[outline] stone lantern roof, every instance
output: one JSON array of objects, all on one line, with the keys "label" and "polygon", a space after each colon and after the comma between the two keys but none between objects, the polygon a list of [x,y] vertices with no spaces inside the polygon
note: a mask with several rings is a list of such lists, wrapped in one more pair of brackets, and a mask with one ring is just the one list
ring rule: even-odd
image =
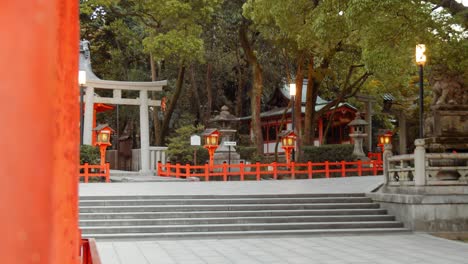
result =
[{"label": "stone lantern roof", "polygon": [[233,115],[229,112],[229,108],[226,105],[222,106],[221,111],[220,113],[208,121],[211,123],[218,123],[220,124],[222,128],[230,128],[232,123],[239,121],[239,118]]},{"label": "stone lantern roof", "polygon": [[368,125],[368,122],[362,119],[359,112],[357,112],[356,115],[355,119],[351,121],[351,122],[347,125],[352,127],[355,126],[364,126]]}]

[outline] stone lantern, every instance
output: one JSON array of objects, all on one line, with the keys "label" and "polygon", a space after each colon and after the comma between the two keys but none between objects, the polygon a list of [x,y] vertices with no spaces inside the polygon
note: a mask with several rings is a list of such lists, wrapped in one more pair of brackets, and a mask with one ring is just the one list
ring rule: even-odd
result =
[{"label": "stone lantern", "polygon": [[363,150],[363,140],[366,136],[367,138],[367,133],[365,133],[365,127],[369,124],[364,120],[362,119],[359,112],[357,112],[356,115],[355,119],[348,124],[352,129],[353,132],[349,135],[353,140],[354,144],[354,148],[353,153],[359,160],[368,160],[368,158],[365,154]]},{"label": "stone lantern", "polygon": [[236,143],[234,140],[234,136],[237,131],[234,127],[235,123],[239,122],[239,118],[231,114],[228,107],[225,105],[221,107],[221,112],[208,121],[212,126],[217,128],[220,134],[220,139],[219,146],[214,154],[214,164],[222,164],[223,162],[227,162],[230,164],[238,164],[240,161],[240,155],[236,152],[235,147]]}]

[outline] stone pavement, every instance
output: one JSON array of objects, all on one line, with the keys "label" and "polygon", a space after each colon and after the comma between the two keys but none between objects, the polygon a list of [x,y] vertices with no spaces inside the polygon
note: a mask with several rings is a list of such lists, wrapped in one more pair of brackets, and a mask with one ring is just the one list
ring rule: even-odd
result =
[{"label": "stone pavement", "polygon": [[[171,240],[97,241],[97,245],[103,264],[183,264],[211,263],[216,264],[231,263],[247,264],[251,263],[262,264],[296,263],[313,264],[396,264],[400,263],[423,264],[468,264],[468,244],[443,239],[424,234],[400,234],[396,235],[334,236],[307,236],[229,239]],[[117,183],[98,183],[80,184],[79,196],[114,196],[171,195],[203,195],[268,194],[319,193],[363,193],[370,192],[382,184],[383,176],[369,176],[365,177],[333,178],[329,179],[265,181],[223,182],[141,182]]]},{"label": "stone pavement", "polygon": [[200,182],[133,182],[111,183],[81,183],[79,187],[79,196],[126,196],[159,195],[214,195],[259,194],[277,194],[322,193],[363,193],[370,192],[375,189],[383,183],[383,176],[365,176],[359,177],[336,178],[305,180],[275,180],[253,181],[232,181],[224,182],[220,181]]},{"label": "stone pavement", "polygon": [[360,264],[455,264],[468,263],[468,243],[447,240],[423,234],[399,235],[340,236],[314,236],[271,238],[184,240],[97,242],[102,264],[221,264],[228,263],[251,264]]}]

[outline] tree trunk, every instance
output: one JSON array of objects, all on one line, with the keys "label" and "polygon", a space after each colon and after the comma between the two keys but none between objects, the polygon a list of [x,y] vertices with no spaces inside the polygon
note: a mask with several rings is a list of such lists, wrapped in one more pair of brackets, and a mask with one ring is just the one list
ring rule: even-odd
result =
[{"label": "tree trunk", "polygon": [[198,122],[202,121],[203,124],[203,120],[201,120],[203,115],[201,106],[200,99],[198,91],[198,86],[196,82],[195,75],[195,69],[193,63],[190,68],[190,72],[191,88],[192,88],[191,91],[192,97],[194,101],[194,104],[192,104],[192,107],[196,107],[196,109],[194,109],[194,113],[196,113],[196,121]]},{"label": "tree trunk", "polygon": [[150,54],[150,61],[151,71],[152,81],[156,81],[158,77],[158,68],[156,63],[153,58],[152,54]]},{"label": "tree trunk", "polygon": [[243,106],[243,99],[244,93],[243,95],[244,83],[244,72],[241,63],[241,61],[238,50],[236,47],[237,68],[236,66],[237,74],[238,83],[237,81],[236,103],[235,115],[240,118],[243,114],[242,112]]},{"label": "tree trunk", "polygon": [[205,113],[203,116],[203,124],[207,125],[208,121],[211,117],[213,104],[213,93],[211,76],[212,70],[212,64],[208,62],[206,72],[206,77],[205,81],[206,83],[207,103],[205,111]]},{"label": "tree trunk", "polygon": [[261,108],[261,99],[263,87],[263,83],[262,68],[258,61],[256,56],[250,43],[247,36],[247,25],[243,23],[240,28],[239,33],[241,45],[246,55],[247,59],[249,63],[252,68],[253,80],[253,86],[251,94],[251,129],[252,131],[251,138],[253,142],[256,147],[258,155],[263,155],[263,138],[261,126],[260,112]]},{"label": "tree trunk", "polygon": [[313,145],[315,137],[315,131],[317,120],[315,110],[316,102],[318,94],[318,89],[320,84],[314,77],[314,56],[310,56],[308,63],[308,79],[306,99],[305,121],[304,122],[305,124],[303,141],[304,145]]},{"label": "tree trunk", "polygon": [[260,65],[257,61],[253,67],[252,71],[254,76],[254,83],[252,91],[251,105],[252,119],[252,130],[254,131],[253,136],[253,141],[257,149],[257,154],[263,155],[263,136],[261,126],[261,120],[260,116],[261,110],[261,99],[263,87],[262,70]]},{"label": "tree trunk", "polygon": [[327,125],[326,123],[326,128],[324,129],[323,134],[322,141],[321,139],[320,145],[328,143],[326,141],[326,140],[328,132],[330,128],[333,123],[334,119],[334,115],[335,115],[337,109],[340,102],[341,101],[337,101],[334,106],[334,108],[331,114],[329,115]]},{"label": "tree trunk", "polygon": [[300,160],[301,155],[302,137],[303,139],[302,130],[302,91],[304,75],[303,70],[304,59],[304,55],[301,54],[297,62],[297,69],[295,82],[296,86],[296,93],[294,105],[294,110],[295,120],[294,124],[295,130],[297,137],[296,142],[295,161]]},{"label": "tree trunk", "polygon": [[[160,111],[159,107],[153,107],[153,115],[154,135],[154,144],[157,146],[162,146],[161,129],[161,122],[159,119],[159,113]],[[152,81],[156,81],[157,79],[157,68],[156,63],[153,58],[152,54],[150,54],[150,59],[151,71]]]},{"label": "tree trunk", "polygon": [[176,106],[179,98],[182,92],[184,79],[185,71],[185,66],[183,61],[179,67],[178,77],[176,83],[175,91],[172,97],[171,98],[165,114],[164,117],[162,125],[161,134],[161,142],[165,142],[165,138],[168,132],[169,128],[169,124]]},{"label": "tree trunk", "polygon": [[290,100],[287,106],[284,110],[280,121],[280,126],[278,129],[276,137],[274,158],[275,162],[278,162],[278,149],[280,140],[281,140],[278,135],[279,135],[280,132],[284,130],[286,121],[286,116],[287,112],[290,108],[292,104],[292,103]]}]

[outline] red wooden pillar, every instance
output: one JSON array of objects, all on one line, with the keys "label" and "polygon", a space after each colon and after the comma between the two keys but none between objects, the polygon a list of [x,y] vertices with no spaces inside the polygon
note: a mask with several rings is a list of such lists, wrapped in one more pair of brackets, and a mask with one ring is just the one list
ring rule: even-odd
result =
[{"label": "red wooden pillar", "polygon": [[2,125],[0,132],[0,235],[1,263],[77,264],[79,244],[77,186],[79,135],[79,90],[77,81],[79,36],[78,29],[78,0],[18,1],[8,0],[1,3],[0,15],[0,118]]}]

